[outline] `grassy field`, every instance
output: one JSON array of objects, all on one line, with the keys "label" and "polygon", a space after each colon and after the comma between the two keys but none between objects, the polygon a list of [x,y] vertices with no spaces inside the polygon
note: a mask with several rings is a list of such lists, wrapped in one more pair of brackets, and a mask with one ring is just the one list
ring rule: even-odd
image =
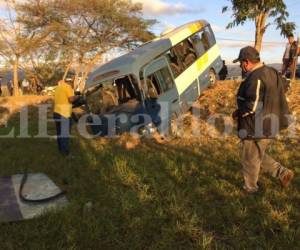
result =
[{"label": "grassy field", "polygon": [[[138,139],[125,135],[117,139],[83,139],[74,131],[71,150],[75,157],[67,160],[58,154],[55,140],[30,138],[24,139],[0,139],[0,175],[11,175],[23,172],[24,167],[29,168],[30,172],[44,172],[66,191],[70,204],[63,210],[50,213],[36,219],[19,223],[0,224],[0,249],[300,249],[300,180],[297,173],[292,186],[283,191],[277,180],[265,175],[260,176],[266,190],[257,196],[246,195],[242,189],[242,178],[240,173],[239,142],[235,136],[215,139],[204,136],[200,138],[176,138],[163,143],[153,139]],[[229,114],[234,110],[234,99],[237,83],[231,82],[224,82],[204,94],[197,104],[202,114],[212,114],[218,112]],[[274,142],[270,150],[271,155],[288,167],[299,173],[300,159],[300,145],[297,139],[287,139],[282,142]],[[295,83],[290,96],[290,104],[295,113],[300,106],[300,88]],[[30,107],[30,134],[37,134],[37,107]],[[7,132],[13,127],[18,128],[19,115],[15,114],[10,119],[7,128],[0,128],[1,135]],[[49,124],[49,133],[54,134],[54,124]],[[85,209],[88,202],[92,203],[91,209]]]}]

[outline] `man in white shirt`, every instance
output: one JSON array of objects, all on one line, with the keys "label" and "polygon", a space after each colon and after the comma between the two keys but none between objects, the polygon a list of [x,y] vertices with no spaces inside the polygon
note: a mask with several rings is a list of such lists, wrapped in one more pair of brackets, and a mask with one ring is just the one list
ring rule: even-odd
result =
[{"label": "man in white shirt", "polygon": [[294,38],[293,34],[289,34],[291,35],[288,35],[288,43],[287,43],[285,51],[283,56],[282,73],[283,76],[286,76],[287,71],[290,67],[293,61],[293,58],[296,51],[297,54],[297,43],[294,39]]},{"label": "man in white shirt", "polygon": [[29,82],[25,77],[24,80],[22,82],[22,88],[23,94],[28,94],[29,90]]}]

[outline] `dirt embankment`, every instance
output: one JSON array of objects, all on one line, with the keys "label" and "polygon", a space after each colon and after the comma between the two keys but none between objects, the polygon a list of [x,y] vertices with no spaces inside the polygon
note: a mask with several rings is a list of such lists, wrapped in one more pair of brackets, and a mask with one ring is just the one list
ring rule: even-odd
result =
[{"label": "dirt embankment", "polygon": [[[231,114],[236,108],[236,93],[240,84],[240,81],[221,81],[214,86],[207,89],[193,105],[192,109],[190,111],[178,118],[177,127],[175,123],[175,129],[179,136],[172,135],[171,138],[166,138],[162,140],[160,135],[154,135],[153,138],[159,143],[166,143],[183,145],[201,141],[204,143],[211,138],[221,138],[228,127],[230,128],[230,132],[227,137],[232,143],[236,143],[239,141],[236,135],[235,127],[235,123],[231,118]],[[287,98],[291,112],[296,121],[295,132],[297,136],[300,135],[300,97],[300,81],[291,83],[291,87],[287,94]],[[121,136],[120,143],[131,149],[139,145],[140,140],[135,137],[126,135],[123,140]],[[224,138],[226,138],[226,132]]]},{"label": "dirt embankment", "polygon": [[[225,124],[224,123],[224,116],[228,123],[234,122],[230,120],[231,114],[236,109],[236,93],[240,83],[237,81],[229,81],[221,81],[213,87],[207,89],[193,105],[191,111],[179,117],[177,128],[179,135],[172,138],[164,138],[158,134],[154,134],[153,137],[158,143],[178,143],[182,144],[184,142],[190,143],[194,140],[200,141],[199,139],[194,133],[200,131],[202,140],[208,138],[216,133],[223,133]],[[0,98],[0,125],[3,125],[9,118],[13,114],[17,112],[22,108],[26,106],[35,106],[42,103],[52,103],[53,97],[49,96],[21,96],[19,97],[4,97]],[[300,81],[292,83],[292,84],[287,96],[291,111],[296,119],[300,117],[300,101],[299,97],[300,93]],[[141,140],[140,136],[126,134],[118,138],[117,139],[119,143],[129,149],[132,149],[136,147],[140,144]],[[213,128],[209,123],[209,118],[214,116],[215,114],[216,122]],[[296,128],[297,133],[300,133],[299,121]],[[101,138],[106,142],[109,142],[109,140]],[[221,114],[220,118],[216,117]]]}]

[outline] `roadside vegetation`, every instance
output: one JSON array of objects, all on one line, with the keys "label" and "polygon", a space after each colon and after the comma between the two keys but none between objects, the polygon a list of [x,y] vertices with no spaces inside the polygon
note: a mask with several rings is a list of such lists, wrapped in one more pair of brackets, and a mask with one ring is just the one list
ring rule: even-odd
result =
[{"label": "roadside vegetation", "polygon": [[[201,138],[190,137],[187,132],[184,137],[174,138],[170,140],[152,139],[140,139],[127,135],[115,139],[99,138],[91,140],[80,138],[75,130],[71,148],[74,158],[66,159],[58,155],[55,139],[19,138],[1,138],[0,147],[1,154],[0,169],[0,176],[22,173],[26,167],[33,173],[44,172],[68,193],[69,206],[62,210],[48,213],[38,218],[28,221],[0,225],[0,249],[259,249],[296,249],[300,247],[299,207],[300,203],[299,155],[300,147],[298,139],[283,139],[274,143],[270,151],[272,156],[297,173],[289,189],[282,190],[278,182],[270,177],[263,175],[261,179],[265,190],[257,196],[246,195],[242,189],[242,177],[240,173],[239,152],[239,140],[234,136],[211,138],[205,131],[205,124],[201,124]],[[228,81],[220,83],[203,94],[195,105],[199,109],[203,119],[210,114],[219,113],[230,115],[235,106],[235,94],[238,83]],[[291,109],[299,114],[300,108],[299,98],[300,90],[299,83],[295,83],[289,96]],[[14,127],[18,132],[19,114],[15,113],[9,118],[8,127],[0,127],[0,134],[5,134]],[[32,135],[37,134],[37,107],[31,105],[29,129]],[[185,115],[184,122],[186,132],[193,124],[191,115]],[[55,135],[54,124],[49,123],[48,133]],[[297,127],[296,134],[298,138],[300,132]],[[219,130],[225,124],[220,123]]]},{"label": "roadside vegetation", "polygon": [[128,51],[155,37],[150,29],[156,21],[142,18],[142,4],[124,0],[106,1],[82,0],[29,0],[25,1],[5,0],[2,5],[3,15],[0,19],[0,58],[5,64],[5,71],[13,71],[14,96],[19,95],[19,80],[18,71],[22,70],[32,85],[56,85],[59,79],[64,79],[70,71],[75,74],[75,86],[83,86],[88,75],[95,65],[105,62],[106,53]]}]

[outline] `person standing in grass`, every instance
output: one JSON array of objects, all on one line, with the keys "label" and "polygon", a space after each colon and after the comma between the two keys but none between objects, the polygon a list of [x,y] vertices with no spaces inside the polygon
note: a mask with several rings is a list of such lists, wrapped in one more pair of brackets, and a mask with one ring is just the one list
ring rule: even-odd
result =
[{"label": "person standing in grass", "polygon": [[266,152],[271,143],[272,139],[275,139],[281,130],[288,127],[288,120],[289,110],[286,100],[282,78],[276,70],[267,66],[260,62],[260,56],[258,52],[255,48],[248,46],[240,50],[239,56],[233,63],[239,62],[243,71],[247,73],[247,77],[240,85],[237,96],[237,103],[238,109],[232,114],[233,118],[237,120],[238,126],[238,135],[242,141],[242,172],[244,179],[244,189],[249,193],[256,193],[259,189],[258,182],[260,171],[269,173],[274,177],[278,178],[283,188],[287,187],[293,178],[294,173],[277,162],[270,156]]},{"label": "person standing in grass", "polygon": [[2,77],[0,77],[0,96],[2,96]]},{"label": "person standing in grass", "polygon": [[76,101],[80,97],[74,95],[73,84],[73,79],[69,79],[68,81],[62,81],[64,80],[59,81],[58,85],[55,91],[54,98],[54,112],[53,116],[56,126],[57,138],[58,148],[60,153],[65,156],[69,155],[70,152],[69,147],[69,142],[70,132],[72,124],[71,113],[72,115],[72,103]]},{"label": "person standing in grass", "polygon": [[23,94],[28,94],[29,92],[29,81],[25,78],[24,78],[21,85]]},{"label": "person standing in grass", "polygon": [[220,80],[225,80],[228,74],[228,68],[225,62],[225,60],[221,61],[223,62],[223,66],[220,72],[219,73]]},{"label": "person standing in grass", "polygon": [[9,80],[7,84],[7,88],[9,92],[9,95],[12,96],[13,96],[13,84],[12,80]]},{"label": "person standing in grass", "polygon": [[288,70],[292,67],[293,63],[294,60],[297,55],[297,41],[294,40],[294,36],[293,34],[289,34],[288,37],[288,41],[286,46],[285,51],[283,55],[282,64],[282,75],[285,76],[286,76]]}]

